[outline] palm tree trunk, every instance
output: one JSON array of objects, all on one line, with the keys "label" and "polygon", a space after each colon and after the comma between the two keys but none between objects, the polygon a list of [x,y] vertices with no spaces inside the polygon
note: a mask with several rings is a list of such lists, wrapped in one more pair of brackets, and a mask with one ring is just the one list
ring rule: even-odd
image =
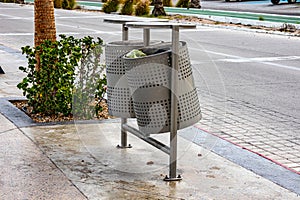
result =
[{"label": "palm tree trunk", "polygon": [[[35,0],[34,3],[34,13],[35,21],[34,19],[35,24],[35,28],[34,43],[35,47],[39,45],[45,40],[56,41],[56,29],[55,22],[54,9],[54,5],[53,0]],[[36,68],[38,71],[39,67],[39,57],[37,54],[37,58],[38,64],[37,62]]]},{"label": "palm tree trunk", "polygon": [[54,5],[53,0],[35,0],[34,4],[35,22],[35,37],[34,35],[35,41],[35,46],[37,46],[43,42],[44,40],[48,40],[55,41],[56,39],[56,30],[54,12]]}]

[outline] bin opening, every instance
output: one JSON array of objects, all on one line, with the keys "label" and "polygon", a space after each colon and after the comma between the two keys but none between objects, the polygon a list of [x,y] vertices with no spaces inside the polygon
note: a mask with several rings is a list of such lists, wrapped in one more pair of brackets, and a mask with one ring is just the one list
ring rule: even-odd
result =
[{"label": "bin opening", "polygon": [[164,52],[172,50],[170,49],[172,48],[168,45],[160,45],[157,47],[147,47],[140,49],[141,51],[147,55],[159,54]]},{"label": "bin opening", "polygon": [[127,58],[138,58],[147,56],[151,56],[151,55],[163,53],[172,50],[168,47],[162,48],[153,48],[145,47],[147,48],[138,49],[134,49],[129,52],[124,56]]}]

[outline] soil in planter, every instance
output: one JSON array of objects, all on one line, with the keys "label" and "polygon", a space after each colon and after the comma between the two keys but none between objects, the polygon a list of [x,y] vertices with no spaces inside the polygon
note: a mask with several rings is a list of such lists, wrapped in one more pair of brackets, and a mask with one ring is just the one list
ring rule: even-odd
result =
[{"label": "soil in planter", "polygon": [[[24,112],[34,121],[39,123],[52,122],[72,121],[74,120],[73,115],[65,116],[63,114],[53,115],[46,115],[42,113],[34,113],[32,112],[33,108],[28,105],[26,100],[22,100],[18,101],[11,101],[11,103]],[[105,100],[103,100],[98,104],[103,108],[103,112],[99,112],[98,116],[95,116],[94,120],[99,120],[112,118],[108,113],[108,109],[107,104]]]}]

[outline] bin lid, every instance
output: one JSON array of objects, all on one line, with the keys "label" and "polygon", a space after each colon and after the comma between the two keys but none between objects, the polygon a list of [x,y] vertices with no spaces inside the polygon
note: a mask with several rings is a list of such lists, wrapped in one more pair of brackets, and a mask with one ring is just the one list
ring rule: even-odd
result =
[{"label": "bin lid", "polygon": [[122,16],[122,18],[119,17],[121,16],[115,16],[117,17],[112,17],[104,18],[103,22],[104,21],[105,22],[119,24],[126,24],[128,22],[148,22],[146,23],[153,22],[165,22],[169,21],[168,19],[164,19],[150,18],[140,17],[126,16]]},{"label": "bin lid", "polygon": [[127,22],[126,25],[127,27],[138,28],[155,29],[169,29],[175,27],[177,27],[185,29],[192,29],[196,28],[196,25],[194,24],[186,23],[188,24],[183,23],[179,23],[161,22]]}]

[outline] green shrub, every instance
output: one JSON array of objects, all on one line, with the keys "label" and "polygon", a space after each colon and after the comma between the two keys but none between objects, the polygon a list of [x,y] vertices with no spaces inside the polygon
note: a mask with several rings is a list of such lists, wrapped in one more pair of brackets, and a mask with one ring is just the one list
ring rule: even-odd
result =
[{"label": "green shrub", "polygon": [[68,0],[62,0],[62,8],[65,9],[70,9],[69,2]]},{"label": "green shrub", "polygon": [[189,0],[179,0],[175,6],[176,7],[188,8],[189,4]]},{"label": "green shrub", "polygon": [[103,110],[103,108],[100,103],[101,103],[102,100],[106,91],[107,80],[105,74],[102,78],[98,79],[98,80],[96,84],[97,88],[96,86],[95,98],[96,102],[95,108],[96,116],[99,117],[97,116],[102,117],[98,115],[101,113],[100,112],[104,111]]},{"label": "green shrub", "polygon": [[69,7],[70,9],[74,9],[75,8],[77,3],[76,4],[76,0],[69,0]]},{"label": "green shrub", "polygon": [[120,1],[118,0],[108,0],[104,5],[103,3],[102,11],[106,13],[117,12],[119,8],[119,5]]},{"label": "green shrub", "polygon": [[[76,39],[72,36],[68,37],[60,34],[61,40],[53,42],[47,40],[39,46],[32,48],[28,46],[22,48],[22,53],[25,54],[28,60],[28,67],[21,66],[19,69],[28,75],[16,86],[23,91],[23,95],[28,99],[28,105],[33,108],[33,113],[42,113],[45,115],[61,115],[69,116],[72,112],[81,118],[88,116],[95,112],[96,107],[90,103],[87,97],[95,99],[95,97],[100,95],[98,89],[99,80],[106,80],[105,77],[101,79],[101,74],[104,67],[100,65],[99,59],[102,52],[101,46],[103,42],[99,37],[97,42],[90,37],[85,37],[81,39]],[[40,60],[40,68],[38,71],[34,68],[37,62],[35,54],[39,54]]]},{"label": "green shrub", "polygon": [[62,0],[54,0],[54,7],[57,8],[62,8]]},{"label": "green shrub", "polygon": [[173,5],[172,0],[163,0],[163,5],[167,7],[172,7]]},{"label": "green shrub", "polygon": [[133,0],[125,0],[124,3],[124,4],[121,10],[121,14],[126,15],[132,15],[134,11],[133,4],[134,4]]},{"label": "green shrub", "polygon": [[73,9],[76,8],[76,0],[54,0],[54,7],[57,8],[69,9]]},{"label": "green shrub", "polygon": [[148,0],[139,0],[137,4],[136,5],[135,10],[135,14],[136,16],[140,16],[149,15],[150,11],[150,1]]},{"label": "green shrub", "polygon": [[259,16],[258,19],[260,21],[264,21],[264,17],[263,16]]}]

